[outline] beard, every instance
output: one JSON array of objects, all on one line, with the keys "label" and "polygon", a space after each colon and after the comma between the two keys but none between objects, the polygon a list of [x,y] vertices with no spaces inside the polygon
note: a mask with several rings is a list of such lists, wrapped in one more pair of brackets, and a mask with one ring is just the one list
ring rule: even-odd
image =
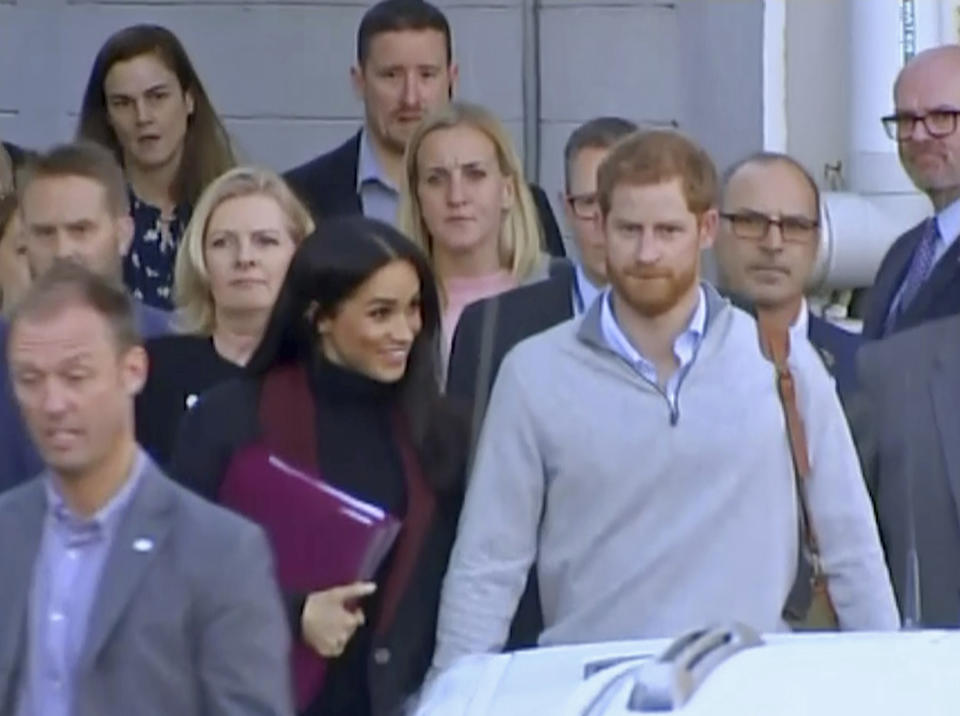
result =
[{"label": "beard", "polygon": [[655,318],[669,311],[681,300],[698,281],[698,266],[695,262],[678,272],[660,268],[644,268],[632,267],[626,270],[615,270],[608,265],[608,275],[613,289],[617,295],[632,311],[645,318]]}]

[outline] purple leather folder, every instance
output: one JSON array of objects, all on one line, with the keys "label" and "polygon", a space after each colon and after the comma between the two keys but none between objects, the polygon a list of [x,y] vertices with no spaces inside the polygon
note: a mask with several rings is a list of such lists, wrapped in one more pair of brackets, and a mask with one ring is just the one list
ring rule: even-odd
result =
[{"label": "purple leather folder", "polygon": [[[265,530],[272,545],[279,583],[284,592],[305,593],[372,579],[394,542],[402,525],[396,518],[382,510],[326,483],[322,479],[279,458],[263,445],[253,444],[234,454],[219,493],[220,503],[255,521]],[[325,660],[301,640],[295,642],[292,661],[298,710],[306,708],[318,694],[323,684]]]}]

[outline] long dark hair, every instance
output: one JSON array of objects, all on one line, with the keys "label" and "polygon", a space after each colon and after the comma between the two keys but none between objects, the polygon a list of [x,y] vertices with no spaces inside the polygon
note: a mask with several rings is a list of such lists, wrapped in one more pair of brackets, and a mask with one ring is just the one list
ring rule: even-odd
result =
[{"label": "long dark hair", "polygon": [[141,24],[125,28],[109,37],[96,56],[83,97],[76,138],[92,140],[110,148],[123,165],[122,149],[108,120],[104,83],[109,70],[117,63],[145,55],[154,55],[176,76],[183,92],[189,92],[194,100],[194,110],[188,120],[181,163],[171,192],[177,203],[193,206],[207,184],[237,163],[228,134],[217,114],[182,44],[172,32],[162,26]]},{"label": "long dark hair", "polygon": [[422,327],[412,346],[405,373],[398,384],[400,408],[407,421],[410,436],[427,463],[425,470],[437,488],[450,487],[450,459],[465,446],[466,433],[457,426],[458,421],[439,395],[440,302],[434,275],[426,258],[419,248],[391,225],[361,216],[335,217],[320,223],[314,232],[301,243],[292,259],[260,344],[248,364],[247,371],[255,376],[262,376],[272,368],[293,361],[312,361],[318,348],[317,319],[333,315],[350,296],[377,271],[393,261],[405,261],[413,267],[419,277]]}]

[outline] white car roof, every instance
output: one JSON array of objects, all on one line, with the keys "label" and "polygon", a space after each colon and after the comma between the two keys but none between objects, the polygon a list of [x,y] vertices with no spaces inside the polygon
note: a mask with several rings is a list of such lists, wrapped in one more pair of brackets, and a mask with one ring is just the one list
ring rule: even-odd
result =
[{"label": "white car roof", "polygon": [[[740,651],[718,665],[679,712],[685,716],[764,714],[783,716],[846,716],[864,714],[875,716],[955,716],[960,713],[960,631],[917,631],[893,633],[798,634],[765,636],[761,646]],[[651,640],[546,648],[499,655],[466,656],[425,687],[417,716],[568,716],[583,713],[572,708],[587,687],[583,671],[591,662],[628,656],[656,659],[670,644],[672,640]],[[634,680],[629,680],[618,689],[602,716],[617,716],[644,711],[628,711],[627,704]],[[630,667],[626,665],[605,670],[611,675]],[[602,671],[592,678],[596,681],[607,678]]]}]

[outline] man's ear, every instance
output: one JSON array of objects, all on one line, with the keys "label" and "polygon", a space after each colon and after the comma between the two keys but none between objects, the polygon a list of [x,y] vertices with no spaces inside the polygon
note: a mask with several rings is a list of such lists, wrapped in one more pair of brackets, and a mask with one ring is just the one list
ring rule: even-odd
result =
[{"label": "man's ear", "polygon": [[701,216],[698,223],[699,243],[701,250],[711,248],[714,243],[719,223],[719,214],[717,208],[711,208],[704,212]]},{"label": "man's ear", "polygon": [[449,67],[448,71],[450,79],[449,99],[453,100],[458,89],[459,83],[459,67],[456,62],[452,62]]},{"label": "man's ear", "polygon": [[145,349],[141,344],[128,349],[121,359],[122,382],[127,393],[132,397],[140,393],[144,386],[148,375],[149,359]]},{"label": "man's ear", "polygon": [[363,101],[365,86],[365,80],[362,67],[359,65],[353,65],[350,69],[350,76],[351,84],[355,96],[358,100]]}]

